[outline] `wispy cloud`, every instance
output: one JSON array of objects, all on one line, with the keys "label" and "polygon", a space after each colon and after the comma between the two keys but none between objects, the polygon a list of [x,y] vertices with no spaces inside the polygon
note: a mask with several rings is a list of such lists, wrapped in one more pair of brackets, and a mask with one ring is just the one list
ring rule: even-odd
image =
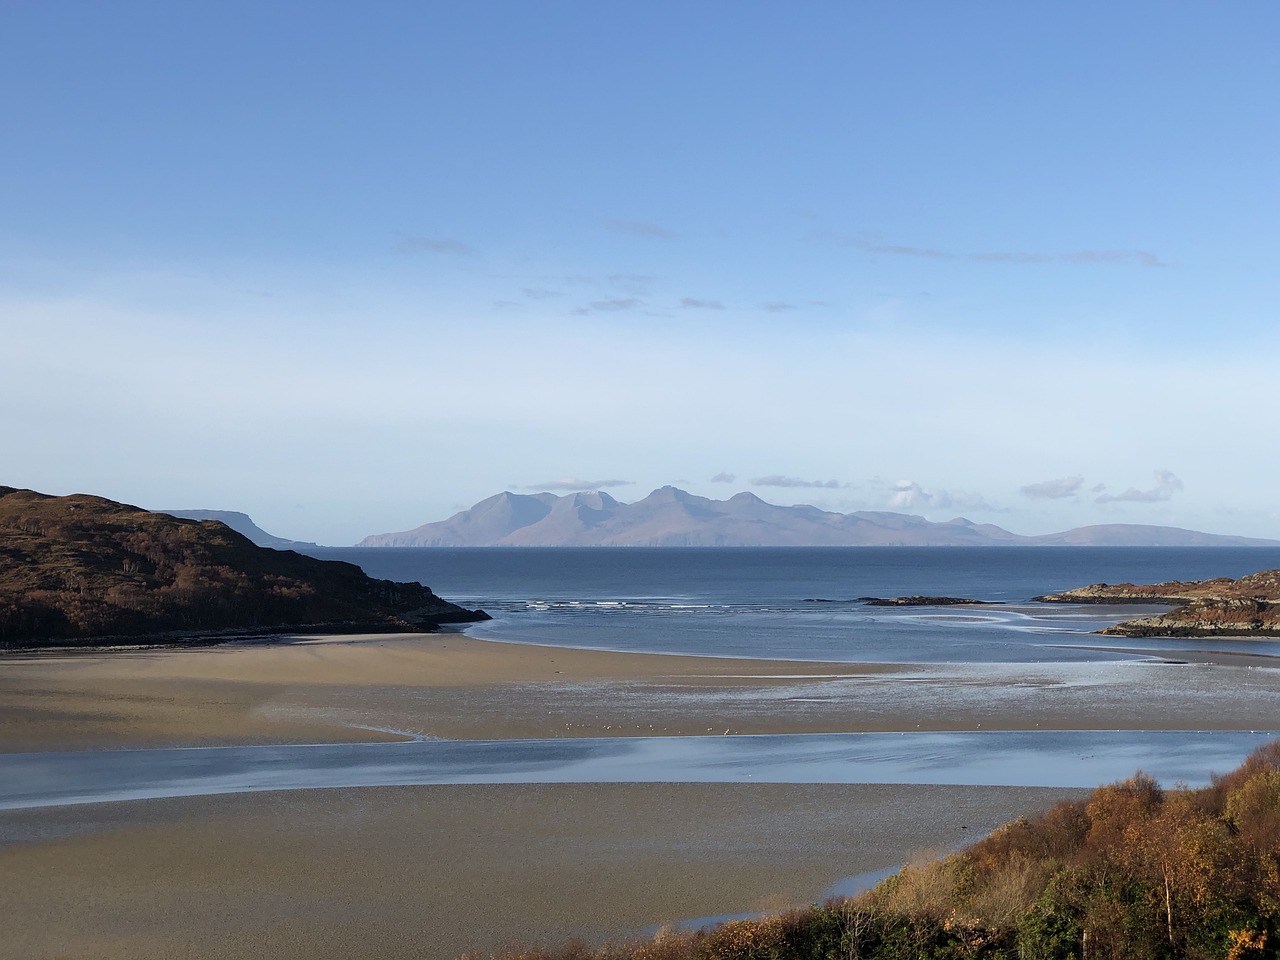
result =
[{"label": "wispy cloud", "polygon": [[1154,254],[1141,250],[1085,250],[1051,253],[1029,251],[965,252],[907,245],[879,243],[848,237],[834,237],[834,242],[838,245],[860,250],[868,253],[928,259],[939,261],[1031,265],[1060,263],[1082,265],[1126,265],[1155,268],[1168,266]]},{"label": "wispy cloud", "polygon": [[808,480],[775,474],[751,479],[750,483],[754,486],[761,486],[791,488],[812,488],[835,489],[842,488],[843,484],[836,480]]},{"label": "wispy cloud", "polygon": [[711,478],[709,482],[716,483],[733,483],[736,479],[736,475],[728,472],[720,472]]},{"label": "wispy cloud", "polygon": [[524,288],[521,291],[525,297],[535,300],[541,300],[555,298],[563,295],[561,291],[554,290],[538,287]]},{"label": "wispy cloud", "polygon": [[1076,495],[1079,491],[1084,481],[1083,476],[1072,476],[1033,483],[1020,487],[1020,494],[1035,499],[1060,499]]},{"label": "wispy cloud", "polygon": [[764,309],[769,312],[779,313],[799,309],[796,304],[777,301],[779,302],[771,302],[763,304]]},{"label": "wispy cloud", "polygon": [[562,478],[562,479],[524,486],[520,489],[544,491],[590,491],[632,485],[634,481],[617,479],[595,480],[581,480],[574,478]]},{"label": "wispy cloud", "polygon": [[707,300],[688,297],[683,297],[680,304],[684,308],[694,309],[721,310],[725,309],[724,304],[718,300]]},{"label": "wispy cloud", "polygon": [[428,253],[457,256],[476,256],[476,251],[468,245],[456,239],[448,238],[432,238],[414,235],[401,235],[398,239],[396,245],[397,252],[405,254],[420,253]]},{"label": "wispy cloud", "polygon": [[1157,470],[1154,474],[1157,484],[1150,489],[1142,490],[1131,487],[1119,494],[1101,494],[1096,499],[1096,503],[1129,502],[1156,502],[1168,500],[1176,493],[1183,489],[1183,482],[1169,470]]},{"label": "wispy cloud", "polygon": [[662,226],[646,221],[619,219],[604,220],[604,227],[612,232],[625,235],[653,239],[665,240],[673,238],[674,234]]},{"label": "wispy cloud", "polygon": [[574,313],[578,315],[586,315],[596,313],[609,313],[627,311],[643,305],[641,301],[635,297],[629,298],[614,298],[603,300],[592,301],[582,307],[577,308]]},{"label": "wispy cloud", "polygon": [[887,506],[896,509],[923,509],[927,508],[944,509],[952,508],[967,509],[992,509],[980,494],[961,492],[953,492],[942,489],[929,489],[912,480],[900,480],[894,484],[893,493],[888,497]]},{"label": "wispy cloud", "polygon": [[636,296],[644,296],[649,293],[655,278],[649,275],[632,273],[619,273],[610,275],[606,279],[610,285],[625,293]]}]

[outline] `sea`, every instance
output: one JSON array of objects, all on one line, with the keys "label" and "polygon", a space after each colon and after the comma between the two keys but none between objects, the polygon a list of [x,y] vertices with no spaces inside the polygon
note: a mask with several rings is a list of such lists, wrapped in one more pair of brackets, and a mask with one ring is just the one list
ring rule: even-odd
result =
[{"label": "sea", "polygon": [[[1128,673],[1130,683],[1173,675],[1121,664],[1134,659],[1176,664],[1178,649],[1247,653],[1253,666],[1225,666],[1208,696],[1248,695],[1258,708],[1256,730],[965,730],[735,736],[564,737],[546,740],[444,741],[404,731],[407,742],[268,745],[0,755],[0,809],[260,790],[447,783],[659,782],[894,783],[1084,787],[1125,777],[1140,767],[1165,784],[1200,784],[1279,735],[1272,678],[1280,641],[1268,639],[1159,640],[1109,639],[1093,633],[1100,627],[1162,607],[1036,604],[1034,597],[1086,584],[1204,579],[1280,568],[1280,549],[1010,548],[574,549],[316,549],[312,555],[356,563],[373,577],[425,583],[450,600],[489,611],[493,620],[454,628],[487,640],[611,650],[780,660],[921,664],[887,678],[896,697],[928,695],[912,673],[930,674],[933,689],[955,677],[980,675],[992,697],[1038,671],[1108,694],[1099,676]],[[873,607],[864,597],[955,596],[989,602],[981,606]],[[1071,695],[1068,681],[1055,696]]]},{"label": "sea", "polygon": [[[447,599],[488,612],[494,620],[468,627],[466,633],[483,639],[622,651],[858,663],[1035,663],[1134,659],[1203,646],[1203,641],[1106,639],[1093,632],[1118,620],[1156,613],[1151,605],[1104,606],[1035,604],[1034,597],[1092,583],[1149,583],[1239,576],[1280,566],[1280,548],[870,547],[862,548],[334,548],[309,551],[314,556],[353,562],[375,578],[422,582]],[[990,605],[958,607],[867,607],[863,597],[948,596],[987,601]],[[1280,641],[1217,639],[1214,650],[1280,656]]]}]

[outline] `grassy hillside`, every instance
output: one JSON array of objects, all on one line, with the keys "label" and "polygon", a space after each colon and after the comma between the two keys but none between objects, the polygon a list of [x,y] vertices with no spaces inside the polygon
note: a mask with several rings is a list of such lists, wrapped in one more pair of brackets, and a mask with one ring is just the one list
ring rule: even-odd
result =
[{"label": "grassy hillside", "polygon": [[184,520],[89,495],[56,497],[0,486],[0,647],[33,646],[108,638],[136,640],[162,634],[187,636],[225,631],[268,631],[282,628],[323,626],[334,629],[409,630],[431,629],[441,623],[484,618],[440,599],[425,586],[370,579],[356,565],[261,548],[220,522]]}]

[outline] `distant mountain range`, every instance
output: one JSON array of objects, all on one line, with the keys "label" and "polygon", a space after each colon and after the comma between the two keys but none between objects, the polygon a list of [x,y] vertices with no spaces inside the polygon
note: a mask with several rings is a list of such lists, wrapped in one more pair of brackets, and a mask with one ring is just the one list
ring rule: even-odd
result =
[{"label": "distant mountain range", "polygon": [[567,495],[499,493],[443,521],[428,523],[408,531],[367,536],[358,547],[529,546],[731,547],[744,546],[1233,546],[1278,547],[1280,541],[1201,533],[1172,527],[1126,524],[1095,525],[1042,536],[1020,536],[991,524],[977,524],[962,518],[933,523],[922,517],[888,512],[861,511],[846,514],[824,511],[812,506],[773,505],[746,491],[720,502],[666,485],[633,504],[622,503],[602,491]]},{"label": "distant mountain range", "polygon": [[311,542],[290,540],[272,535],[258,527],[250,517],[242,512],[204,509],[162,509],[154,512],[167,514],[176,518],[198,520],[217,520],[244,536],[258,546],[281,549],[315,548],[318,544]]}]

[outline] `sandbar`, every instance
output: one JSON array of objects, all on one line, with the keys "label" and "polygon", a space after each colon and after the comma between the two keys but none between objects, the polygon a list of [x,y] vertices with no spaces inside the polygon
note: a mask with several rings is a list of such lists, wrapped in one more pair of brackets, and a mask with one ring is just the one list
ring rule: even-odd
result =
[{"label": "sandbar", "polygon": [[893,665],[751,660],[608,652],[489,641],[448,633],[315,638],[185,649],[122,650],[0,657],[0,751],[392,740],[414,735],[466,739],[987,729],[1269,729],[1280,725],[1280,672],[1274,669],[1245,670],[1206,663],[1164,664],[1154,662],[987,665]]}]

